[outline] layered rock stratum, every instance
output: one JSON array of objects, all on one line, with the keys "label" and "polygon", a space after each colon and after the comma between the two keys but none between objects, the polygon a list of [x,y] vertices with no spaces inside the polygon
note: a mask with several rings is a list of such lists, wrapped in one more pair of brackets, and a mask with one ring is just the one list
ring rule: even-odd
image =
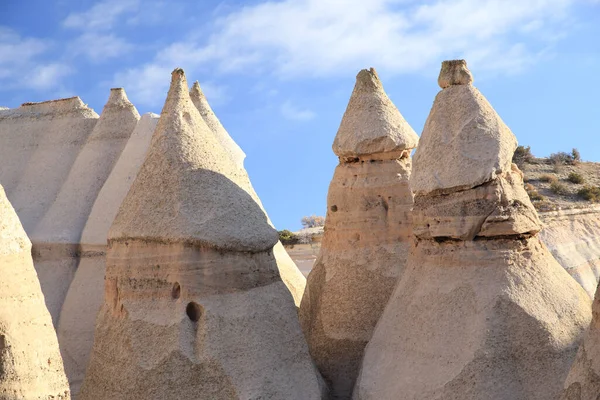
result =
[{"label": "layered rock stratum", "polygon": [[146,399],[150,398],[211,399],[262,398],[321,399],[322,390],[317,372],[313,365],[296,316],[296,308],[291,294],[282,280],[273,249],[279,238],[262,209],[243,187],[247,179],[206,124],[191,101],[183,71],[178,69],[173,72],[171,86],[147,156],[110,229],[106,264],[105,301],[98,316],[92,354],[79,399]]},{"label": "layered rock stratum", "polygon": [[554,259],[537,236],[541,223],[523,187],[522,174],[511,161],[517,140],[480,92],[464,76],[470,75],[464,61],[443,64],[440,82],[450,82],[437,96],[426,123],[415,155],[410,183],[415,193],[413,212],[413,231],[415,238],[405,268],[366,349],[360,373],[353,395],[354,400],[395,399],[400,393],[405,400],[466,399],[557,399],[591,315],[589,296]]},{"label": "layered rock stratum", "polygon": [[410,151],[417,145],[418,137],[386,94],[374,69],[360,71],[347,108],[334,141],[333,149],[340,161],[336,169],[328,191],[326,225],[319,255],[309,276],[300,311],[300,319],[312,356],[321,372],[330,385],[333,398],[346,399],[350,398],[365,347],[392,291],[397,279],[403,270],[409,247],[411,221],[412,195],[408,181],[411,169]]},{"label": "layered rock stratum", "polygon": [[135,127],[114,167],[98,194],[82,232],[80,243],[80,258],[75,275],[65,298],[57,328],[57,332],[66,371],[73,397],[77,396],[84,377],[93,343],[96,316],[104,300],[104,286],[106,246],[109,229],[145,158],[159,115],[148,113],[143,115]]},{"label": "layered rock stratum", "polygon": [[0,399],[7,400],[70,399],[69,388],[65,374],[56,336],[50,315],[46,307],[40,285],[36,275],[31,254],[31,243],[4,191],[0,185],[0,273],[3,277],[0,281]]}]

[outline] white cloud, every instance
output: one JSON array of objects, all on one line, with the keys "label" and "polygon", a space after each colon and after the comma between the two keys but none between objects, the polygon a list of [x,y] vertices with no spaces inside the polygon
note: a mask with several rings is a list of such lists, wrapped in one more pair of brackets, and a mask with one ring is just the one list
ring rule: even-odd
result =
[{"label": "white cloud", "polygon": [[294,105],[289,100],[285,102],[280,106],[280,111],[282,115],[286,118],[291,120],[302,121],[307,121],[313,119],[316,115],[314,112],[308,109],[299,108]]},{"label": "white cloud", "polygon": [[94,62],[100,62],[112,58],[120,56],[132,50],[133,46],[126,41],[112,34],[103,34],[92,32],[86,32],[73,41],[69,46],[69,50],[72,55],[83,55]]},{"label": "white cloud", "polygon": [[69,14],[63,22],[63,27],[72,28],[87,30],[107,30],[111,29],[120,16],[137,10],[140,4],[140,0],[105,0],[97,3],[91,8],[85,12],[73,13]]},{"label": "white cloud", "polygon": [[0,89],[7,90],[18,88],[26,88],[38,90],[47,90],[61,86],[63,78],[71,74],[73,69],[60,62],[47,61],[45,56],[54,48],[51,42],[34,38],[22,37],[13,31],[6,28],[0,27]]}]

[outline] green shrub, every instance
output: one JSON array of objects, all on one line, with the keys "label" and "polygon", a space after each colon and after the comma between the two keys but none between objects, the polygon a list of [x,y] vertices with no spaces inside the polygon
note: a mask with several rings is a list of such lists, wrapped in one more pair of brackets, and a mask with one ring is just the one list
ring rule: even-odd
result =
[{"label": "green shrub", "polygon": [[568,194],[568,188],[557,180],[552,182],[550,186],[550,190],[554,193],[560,195],[564,195]]},{"label": "green shrub", "polygon": [[541,176],[540,176],[539,180],[543,182],[547,182],[551,183],[559,181],[558,180],[558,178],[554,175],[549,174],[545,174]]},{"label": "green shrub", "polygon": [[592,202],[596,202],[600,201],[600,187],[586,186],[585,186],[578,191],[578,196],[584,199]]},{"label": "green shrub", "polygon": [[515,151],[512,159],[514,163],[519,164],[531,162],[534,158],[534,157],[531,152],[530,146],[523,146],[519,145]]},{"label": "green shrub", "polygon": [[[572,165],[576,164],[575,156],[573,152],[571,154],[564,152],[557,152],[559,153],[554,153],[549,156],[550,160],[556,165]],[[579,156],[579,154],[577,151],[577,156]],[[575,150],[576,152],[576,149],[572,149]]]},{"label": "green shrub", "polygon": [[577,164],[581,161],[581,157],[580,153],[577,148],[573,148],[571,154],[571,156],[573,160],[573,164]]},{"label": "green shrub", "polygon": [[576,172],[572,172],[568,175],[568,179],[571,183],[578,184],[582,184],[584,181],[584,177],[580,174]]},{"label": "green shrub", "polygon": [[279,240],[285,245],[292,245],[298,243],[299,239],[296,234],[286,229],[285,230],[279,231],[278,230],[279,236]]}]

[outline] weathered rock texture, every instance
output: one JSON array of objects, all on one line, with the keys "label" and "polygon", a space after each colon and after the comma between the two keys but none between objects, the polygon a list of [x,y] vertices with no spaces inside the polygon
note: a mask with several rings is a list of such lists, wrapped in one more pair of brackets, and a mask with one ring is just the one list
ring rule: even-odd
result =
[{"label": "weathered rock texture", "polygon": [[363,351],[403,269],[409,246],[411,221],[410,216],[413,199],[408,182],[411,168],[410,150],[417,144],[418,137],[386,95],[375,71],[371,69],[359,71],[355,87],[334,142],[333,149],[340,159],[329,188],[326,224],[320,252],[314,267],[308,278],[307,287],[301,304],[300,319],[311,354],[323,376],[330,384],[333,398],[349,399],[362,359]]},{"label": "weathered rock texture", "polygon": [[8,400],[70,399],[69,391],[57,342],[50,315],[44,303],[44,298],[36,275],[31,256],[31,244],[13,208],[7,199],[4,189],[0,185],[0,273],[2,277],[0,281],[0,399]]},{"label": "weathered rock texture", "polygon": [[243,168],[243,163],[246,155],[230,136],[221,123],[213,111],[200,87],[199,83],[197,80],[193,85],[190,94],[191,99],[194,104],[200,113],[205,122],[214,134],[219,142],[237,165]]},{"label": "weathered rock texture", "polygon": [[109,229],[144,160],[155,128],[158,121],[158,115],[149,113],[142,116],[132,133],[118,160],[98,194],[84,228],[80,242],[80,260],[73,280],[67,293],[60,315],[57,332],[64,363],[73,398],[77,395],[84,378],[93,343],[96,316],[104,300],[104,285],[106,246]]},{"label": "weathered rock texture", "polygon": [[173,72],[172,84],[147,156],[110,229],[105,284],[105,301],[98,316],[92,354],[79,399],[137,399],[160,398],[195,399],[281,398],[290,399],[321,399],[321,388],[297,319],[292,296],[282,281],[273,252],[278,237],[261,208],[238,183],[246,179],[205,123],[191,101],[183,71],[178,69]]},{"label": "weathered rock texture", "polygon": [[65,181],[51,206],[34,229],[31,235],[34,246],[34,261],[42,286],[47,304],[56,327],[62,304],[78,263],[79,244],[82,232],[96,198],[139,119],[139,114],[127,98],[123,89],[112,89],[108,100],[98,121],[72,166]]},{"label": "weathered rock texture", "polygon": [[593,316],[591,324],[579,349],[577,355],[566,380],[561,400],[597,400],[600,396],[600,299],[599,292],[597,292],[592,306]]},{"label": "weathered rock texture", "polygon": [[[558,398],[584,331],[591,318],[589,297],[555,260],[536,235],[540,228],[538,217],[525,192],[520,171],[503,159],[511,159],[516,143],[515,138],[478,91],[470,85],[453,84],[438,94],[425,126],[414,160],[411,182],[419,183],[413,209],[414,241],[404,270],[366,349],[360,374],[353,395],[354,400],[388,399],[423,400],[449,399],[550,400]],[[447,160],[447,171],[437,170],[441,158]],[[446,138],[464,137],[462,146]],[[475,162],[465,155],[477,155]],[[454,74],[443,69],[444,74]]]},{"label": "weathered rock texture", "polygon": [[600,207],[593,206],[587,208],[547,212],[539,214],[545,225],[540,234],[540,239],[549,249],[555,258],[567,271],[586,291],[593,300],[600,277]]}]

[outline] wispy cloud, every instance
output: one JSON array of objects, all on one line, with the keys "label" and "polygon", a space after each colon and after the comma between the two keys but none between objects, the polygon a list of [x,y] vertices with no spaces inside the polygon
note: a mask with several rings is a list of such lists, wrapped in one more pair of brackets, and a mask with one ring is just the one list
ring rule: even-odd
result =
[{"label": "wispy cloud", "polygon": [[97,3],[87,11],[69,14],[63,22],[63,27],[72,28],[87,30],[110,30],[121,15],[137,10],[140,4],[140,0],[105,0]]},{"label": "wispy cloud", "polygon": [[17,88],[23,88],[39,90],[46,90],[60,86],[63,78],[71,74],[74,70],[61,62],[55,61],[47,61],[46,56],[54,46],[51,42],[34,38],[22,37],[13,31],[6,28],[0,27],[0,90],[9,90]]},{"label": "wispy cloud", "polygon": [[69,51],[71,55],[83,55],[93,62],[107,61],[109,59],[120,56],[132,50],[134,46],[123,39],[113,34],[90,32],[86,32],[69,44]]},{"label": "wispy cloud", "polygon": [[[354,73],[361,68],[372,66],[391,74],[418,73],[428,68],[436,68],[441,60],[451,58],[467,58],[471,67],[499,74],[511,74],[519,72],[546,56],[558,33],[567,31],[570,13],[581,0],[434,0],[426,3],[403,0],[286,0],[282,1],[266,1],[236,9],[227,8],[216,21],[209,36],[200,34],[200,28],[185,35],[187,39],[175,42],[158,52],[153,60],[125,73],[140,76],[155,75],[159,71],[169,71],[177,65],[193,71],[208,70],[223,74],[264,74],[275,75],[285,79],[335,76]],[[138,85],[139,92],[145,92],[156,82],[149,80]]]},{"label": "wispy cloud", "polygon": [[312,110],[300,108],[294,105],[289,100],[285,102],[280,106],[280,111],[283,116],[287,119],[298,121],[307,121],[313,119],[316,115]]}]

